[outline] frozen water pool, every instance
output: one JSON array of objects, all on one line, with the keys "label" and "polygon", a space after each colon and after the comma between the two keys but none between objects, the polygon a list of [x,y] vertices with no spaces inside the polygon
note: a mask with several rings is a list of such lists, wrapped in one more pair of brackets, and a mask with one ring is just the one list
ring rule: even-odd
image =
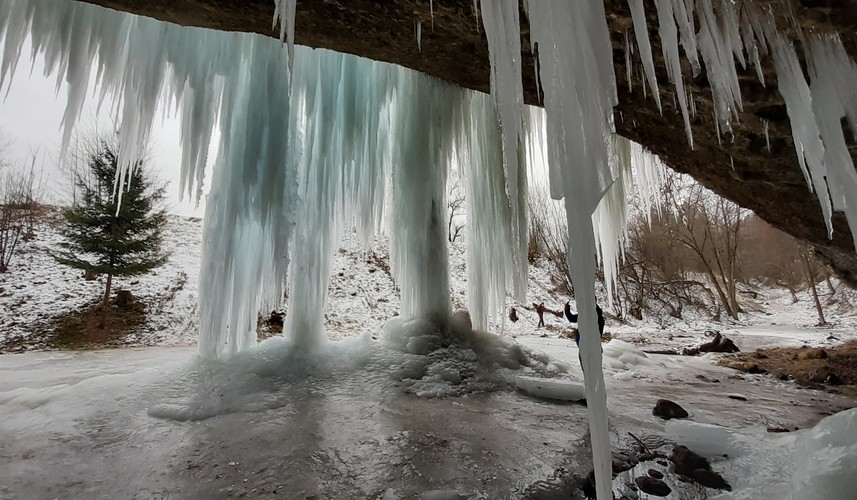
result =
[{"label": "frozen water pool", "polygon": [[550,477],[558,470],[586,470],[590,452],[582,441],[586,426],[585,408],[537,401],[508,390],[440,399],[421,398],[401,392],[389,372],[377,371],[374,359],[365,366],[328,375],[249,377],[239,372],[229,383],[212,368],[189,367],[184,360],[195,355],[192,349],[155,349],[68,353],[38,353],[0,357],[0,431],[0,498],[210,498],[248,496],[254,498],[375,498],[392,489],[398,499],[431,490],[452,490],[499,499]]},{"label": "frozen water pool", "polygon": [[[228,370],[228,364],[191,363],[193,349],[161,348],[91,352],[50,352],[0,356],[0,498],[382,498],[416,498],[427,491],[446,490],[480,498],[568,498],[574,487],[562,479],[574,474],[585,476],[591,468],[585,406],[578,404],[541,401],[516,392],[502,375],[492,383],[472,384],[443,398],[417,397],[401,379],[402,357],[372,341],[340,346],[321,357],[301,356],[280,346],[259,350],[253,360],[243,360],[241,369]],[[807,426],[820,419],[820,413],[847,402],[831,396],[794,389],[761,378],[729,379],[727,371],[708,365],[705,360],[651,357],[645,362],[619,348],[605,349],[614,445],[630,431],[641,435],[664,434],[664,424],[650,414],[657,397],[672,397],[691,411],[696,421],[739,427],[770,420],[772,424]],[[530,345],[576,361],[577,352],[562,340],[528,339]],[[450,352],[435,364],[450,369],[462,356]],[[738,392],[749,397],[748,403],[729,400],[726,395]],[[720,378],[719,384],[702,382],[698,374]],[[498,368],[497,373],[533,373]],[[429,367],[427,373],[444,374],[444,370]],[[569,379],[580,377],[572,364]]]}]

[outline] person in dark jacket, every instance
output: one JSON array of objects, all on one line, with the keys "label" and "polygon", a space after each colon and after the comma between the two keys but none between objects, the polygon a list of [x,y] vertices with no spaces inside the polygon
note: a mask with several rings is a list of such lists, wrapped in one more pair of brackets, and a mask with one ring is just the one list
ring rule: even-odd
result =
[{"label": "person in dark jacket", "polygon": [[[603,337],[603,334],[605,323],[604,315],[602,310],[598,304],[596,304],[597,319],[598,321],[599,334]],[[569,322],[574,323],[578,323],[578,313],[571,313],[570,305],[567,301],[564,307],[564,311],[565,315]]]},{"label": "person in dark jacket", "polygon": [[[574,323],[578,323],[579,313],[572,313],[570,307],[570,303],[566,302],[564,309],[564,313],[569,322]],[[596,302],[596,308],[598,323],[599,333],[602,337],[605,323],[603,312],[599,305]],[[579,349],[580,334],[579,329],[574,329],[574,339],[577,346]],[[579,351],[578,357],[582,369],[583,367],[582,358]],[[603,346],[602,351],[603,353]]]}]

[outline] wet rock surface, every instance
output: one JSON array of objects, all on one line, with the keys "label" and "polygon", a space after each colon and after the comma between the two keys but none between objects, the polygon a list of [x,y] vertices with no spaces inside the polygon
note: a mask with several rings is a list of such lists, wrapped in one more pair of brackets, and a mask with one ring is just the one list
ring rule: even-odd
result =
[{"label": "wet rock surface", "polygon": [[687,418],[689,415],[687,411],[678,404],[669,400],[661,399],[656,402],[655,408],[652,411],[652,415],[659,417],[666,420],[672,419]]},{"label": "wet rock surface", "polygon": [[674,447],[670,459],[675,466],[675,473],[688,479],[690,479],[705,487],[726,490],[731,490],[730,485],[725,481],[721,475],[713,471],[708,460],[684,446],[679,445]]},{"label": "wet rock surface", "polygon": [[665,483],[661,480],[650,476],[640,476],[635,479],[635,483],[642,492],[659,497],[667,497],[673,490]]}]

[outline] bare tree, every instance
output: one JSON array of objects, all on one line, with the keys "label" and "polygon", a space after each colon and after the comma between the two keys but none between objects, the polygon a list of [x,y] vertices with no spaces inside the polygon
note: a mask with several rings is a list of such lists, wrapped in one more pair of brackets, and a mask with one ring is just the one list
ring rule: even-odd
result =
[{"label": "bare tree", "polygon": [[628,314],[638,320],[643,318],[643,312],[647,310],[657,315],[665,312],[672,317],[681,318],[685,306],[689,305],[700,308],[707,308],[706,298],[711,302],[716,300],[710,289],[702,282],[695,278],[689,267],[690,254],[684,245],[668,237],[670,229],[654,213],[648,218],[639,212],[629,220],[625,251],[625,260],[620,269],[619,280],[620,295],[624,298]]},{"label": "bare tree", "polygon": [[448,177],[447,191],[448,219],[448,242],[455,242],[458,237],[465,226],[464,220],[465,212],[465,199],[464,190],[461,184],[459,175],[453,172]]},{"label": "bare tree", "polygon": [[747,277],[769,285],[781,286],[788,289],[794,303],[799,300],[797,292],[806,288],[812,296],[820,326],[826,323],[816,284],[823,280],[827,281],[831,295],[835,292],[825,267],[819,265],[810,246],[769,225],[760,219],[753,217],[748,220],[743,252]]},{"label": "bare tree", "polygon": [[722,307],[731,318],[736,319],[740,309],[737,300],[737,284],[740,277],[739,246],[742,222],[750,213],[730,201],[716,195],[698,184],[688,182],[674,174],[668,176],[666,195],[675,211],[661,219],[667,228],[669,237],[685,246],[695,258],[695,262],[707,277]]},{"label": "bare tree", "polygon": [[817,277],[812,264],[808,247],[802,254],[802,259],[804,263],[810,290],[812,295],[818,318],[818,326],[823,326],[827,324],[824,315],[823,310],[816,287]]},{"label": "bare tree", "polygon": [[[41,177],[36,168],[38,151],[32,151],[29,168],[11,166],[10,162],[0,159],[0,165],[5,170],[0,176],[0,272],[7,272],[11,262],[16,253],[20,240],[28,240],[34,237],[37,216],[41,206],[39,201],[43,194],[43,185],[40,181]],[[4,145],[0,149],[5,149]]]},{"label": "bare tree", "polygon": [[555,270],[553,277],[559,292],[566,295],[573,295],[573,287],[567,255],[569,233],[565,211],[562,203],[551,199],[545,188],[534,186],[530,189],[529,208],[529,215],[528,258],[532,263],[539,258],[545,259]]}]

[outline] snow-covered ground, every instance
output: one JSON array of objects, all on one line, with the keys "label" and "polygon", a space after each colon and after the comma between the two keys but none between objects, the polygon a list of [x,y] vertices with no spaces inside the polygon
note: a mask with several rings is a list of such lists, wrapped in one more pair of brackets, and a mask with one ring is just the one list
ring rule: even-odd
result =
[{"label": "snow-covered ground", "polygon": [[[0,274],[0,343],[15,339],[24,349],[38,343],[29,343],[27,337],[44,332],[53,318],[81,308],[87,304],[98,300],[103,293],[105,276],[100,276],[92,281],[85,280],[83,271],[61,266],[50,256],[49,251],[56,250],[61,237],[57,229],[62,220],[60,214],[54,213],[44,218],[37,229],[35,239],[21,242],[18,254],[13,258],[8,272]],[[169,263],[150,274],[137,277],[113,279],[114,290],[127,289],[148,306],[147,323],[125,341],[129,344],[146,345],[169,345],[194,343],[197,334],[196,315],[202,222],[198,219],[172,216],[165,231],[164,249],[170,253]]]},{"label": "snow-covered ground", "polygon": [[[388,249],[382,237],[366,253],[348,232],[334,257],[325,325],[333,342],[324,355],[307,358],[276,337],[235,363],[194,362],[195,322],[201,221],[172,217],[167,234],[170,262],[153,275],[118,282],[150,305],[150,321],[130,344],[186,344],[180,347],[0,355],[0,434],[13,438],[0,440],[0,498],[241,497],[407,498],[433,490],[457,491],[478,498],[551,498],[575,492],[574,474],[585,474],[590,467],[585,405],[537,400],[515,390],[516,376],[549,377],[571,383],[582,381],[575,343],[558,335],[570,326],[564,319],[546,314],[547,328],[537,328],[537,314],[518,305],[519,322],[503,324],[504,341],[482,336],[472,348],[445,348],[432,353],[420,352],[422,323],[388,323],[398,312],[397,290],[388,270]],[[775,345],[825,345],[857,337],[855,318],[850,307],[829,307],[829,327],[815,327],[815,312],[807,296],[794,305],[788,292],[764,289],[756,300],[766,311],[743,314],[739,322],[721,324],[688,310],[685,319],[620,323],[609,317],[606,329],[615,339],[603,347],[613,449],[631,445],[630,432],[651,444],[690,441],[699,448],[717,443],[708,436],[729,435],[745,453],[727,460],[715,458],[714,465],[737,489],[736,498],[761,498],[755,487],[785,488],[788,474],[806,467],[795,455],[807,446],[804,432],[784,437],[766,435],[765,427],[809,428],[825,415],[856,404],[846,396],[808,390],[767,376],[743,374],[712,364],[717,355],[692,357],[646,354],[645,350],[678,349],[707,341],[705,331],[720,330],[744,350]],[[58,240],[55,229],[46,223],[0,279],[0,337],[27,337],[58,313],[73,310],[98,297],[102,281],[86,282],[78,272],[57,266],[46,252]],[[568,298],[557,293],[543,267],[533,266],[527,303],[542,302],[556,311]],[[674,399],[690,412],[690,439],[651,414],[659,398]],[[465,307],[466,279],[464,241],[450,246],[453,307]],[[677,498],[705,498],[715,491],[687,487],[667,476]],[[627,493],[627,483],[640,471],[633,469],[615,479],[614,491]],[[409,330],[420,342],[389,340]]]},{"label": "snow-covered ground", "polygon": [[[580,498],[576,476],[585,476],[590,467],[585,405],[534,399],[515,390],[509,379],[517,374],[581,380],[576,349],[560,340],[534,336],[516,339],[527,347],[548,352],[569,374],[538,368],[545,359],[534,352],[492,347],[477,355],[501,364],[491,368],[480,365],[470,348],[448,348],[443,356],[408,354],[367,336],[336,341],[314,356],[295,351],[282,339],[274,339],[230,362],[208,363],[195,361],[193,347],[33,353],[0,356],[0,433],[7,437],[0,441],[0,498],[379,498],[392,499],[415,498],[427,492],[465,495],[470,498]],[[738,376],[701,358],[647,355],[631,344],[615,340],[604,346],[612,447],[622,449],[631,444],[630,432],[653,447],[683,440],[651,411],[657,399],[666,397],[678,402],[691,413],[690,422],[719,425],[720,433],[740,439],[735,446],[755,446],[734,460],[714,459],[713,467],[738,489],[761,486],[757,479],[766,473],[770,484],[788,479],[784,474],[802,465],[794,457],[796,447],[759,434],[764,427],[809,428],[824,415],[854,403],[846,397],[805,390],[765,376]],[[676,494],[668,498],[705,498],[718,492],[686,485],[667,477]],[[764,464],[781,464],[785,472],[776,474],[748,458],[766,452]],[[472,379],[457,387],[446,374],[468,372]],[[447,397],[413,387],[443,386],[446,379]],[[410,372],[421,363],[429,364],[423,378]],[[502,367],[522,357],[528,357],[528,366]],[[615,491],[626,491],[625,474],[616,479]],[[702,433],[696,434],[703,445],[719,445]]]},{"label": "snow-covered ground", "polygon": [[[837,301],[825,308],[829,327],[816,327],[816,315],[808,292],[801,292],[795,304],[786,290],[762,288],[755,299],[744,298],[750,312],[742,314],[739,321],[714,322],[708,313],[685,308],[684,319],[645,317],[643,321],[628,319],[621,323],[608,314],[606,330],[616,338],[639,344],[646,350],[679,349],[706,342],[705,332],[717,330],[732,338],[742,350],[773,346],[830,345],[857,337],[857,310],[849,305],[857,302],[857,293],[837,285]],[[23,242],[7,273],[0,274],[0,344],[9,339],[18,339],[23,348],[30,346],[25,337],[45,331],[51,318],[78,309],[100,297],[104,278],[86,282],[82,272],[58,265],[47,253],[60,239],[56,229],[60,218],[45,219],[33,241]],[[115,280],[115,289],[128,289],[147,304],[149,311],[147,323],[125,341],[130,345],[194,345],[197,337],[197,304],[202,221],[194,218],[171,217],[166,232],[165,248],[172,253],[167,264],[150,275]],[[389,271],[389,248],[385,236],[376,237],[367,252],[363,250],[355,234],[345,231],[332,262],[328,305],[324,314],[328,338],[337,339],[368,333],[377,334],[388,320],[399,313],[398,291]],[[519,321],[508,321],[508,309],[490,324],[489,330],[516,337],[546,335],[553,339],[571,326],[564,318],[545,313],[546,328],[537,328],[538,320],[531,304],[543,302],[549,310],[559,311],[570,298],[558,292],[545,262],[530,266],[528,294],[526,304],[517,304],[509,297],[507,307],[515,307]],[[467,284],[464,237],[450,245],[451,295],[454,309],[465,308]]]}]

